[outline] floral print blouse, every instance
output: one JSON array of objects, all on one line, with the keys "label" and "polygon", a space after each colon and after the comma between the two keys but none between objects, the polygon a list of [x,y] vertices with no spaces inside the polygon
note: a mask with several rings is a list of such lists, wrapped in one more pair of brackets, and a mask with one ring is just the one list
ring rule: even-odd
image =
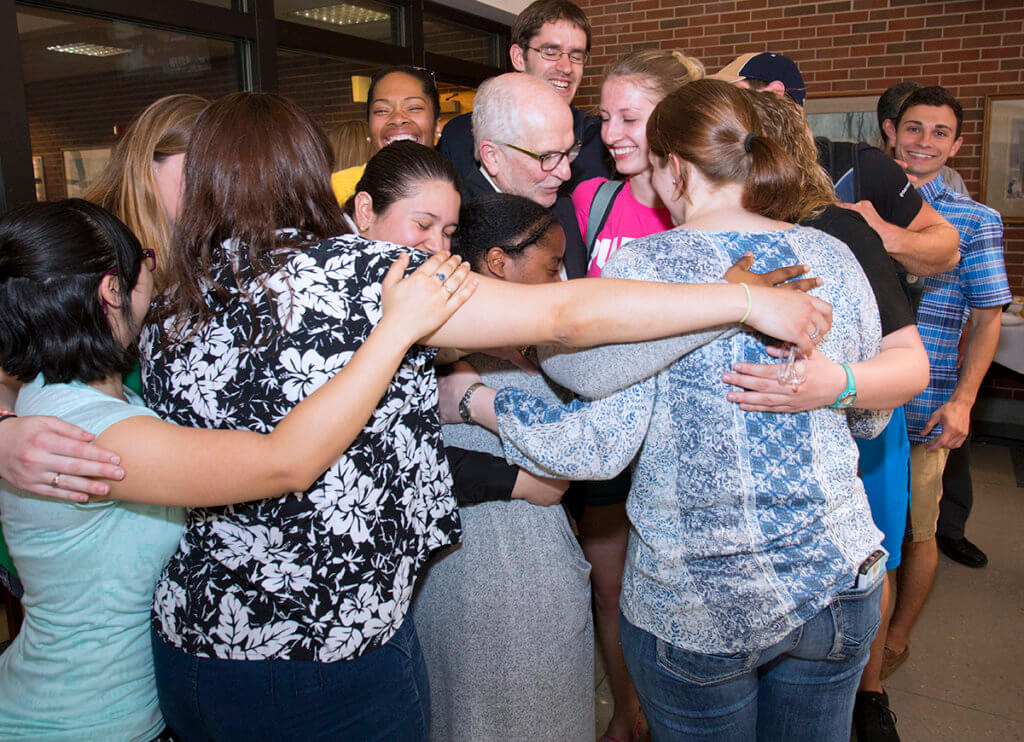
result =
[{"label": "floral print blouse", "polygon": [[[191,509],[179,547],[161,575],[154,598],[154,626],[165,641],[195,656],[237,659],[291,659],[330,662],[356,657],[388,641],[407,614],[417,571],[433,550],[458,541],[459,523],[440,435],[432,348],[412,347],[366,426],[349,448],[307,491],[232,506]],[[249,280],[240,292],[225,265],[214,266],[214,276],[231,294],[225,302],[206,292],[214,318],[191,338],[166,341],[171,322],[149,325],[141,339],[144,393],[147,404],[163,418],[187,426],[267,432],[296,404],[333,376],[351,357],[381,318],[381,279],[404,248],[349,236],[328,239],[296,251],[279,271],[262,282]],[[413,253],[410,271],[427,258]],[[224,252],[238,254],[239,246],[226,243]]]}]

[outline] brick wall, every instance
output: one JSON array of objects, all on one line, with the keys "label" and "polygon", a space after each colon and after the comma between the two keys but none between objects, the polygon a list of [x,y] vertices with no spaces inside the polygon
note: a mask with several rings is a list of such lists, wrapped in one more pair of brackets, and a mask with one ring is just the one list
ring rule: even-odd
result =
[{"label": "brick wall", "polygon": [[[984,96],[997,93],[1024,93],[1024,10],[1021,0],[826,0],[822,2],[796,2],[792,0],[736,0],[682,3],[678,0],[635,0],[631,2],[577,0],[589,15],[593,28],[592,59],[576,101],[583,108],[597,107],[601,71],[617,57],[639,47],[677,48],[702,60],[710,72],[718,69],[743,52],[780,51],[795,60],[806,78],[809,96],[878,94],[899,80],[912,79],[926,85],[941,84],[949,88],[964,106],[964,145],[951,164],[959,170],[972,194],[977,196],[980,177]],[[1024,225],[1008,226],[1004,233],[1007,269],[1014,294],[1024,294]]]},{"label": "brick wall", "polygon": [[209,98],[218,97],[236,89],[236,78],[233,59],[229,57],[215,57],[201,67],[175,74],[151,68],[130,74],[107,73],[31,83],[25,89],[33,156],[42,156],[47,200],[57,200],[66,196],[62,150],[112,147],[118,138],[114,133],[115,124],[123,131],[144,108],[160,97],[174,93],[193,93]]}]

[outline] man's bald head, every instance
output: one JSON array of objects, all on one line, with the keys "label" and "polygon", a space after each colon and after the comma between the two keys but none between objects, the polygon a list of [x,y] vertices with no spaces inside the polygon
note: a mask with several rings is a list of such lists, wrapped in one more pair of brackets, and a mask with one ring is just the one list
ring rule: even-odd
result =
[{"label": "man's bald head", "polygon": [[524,133],[547,117],[568,117],[570,129],[572,116],[568,104],[550,86],[537,78],[523,73],[507,73],[488,79],[479,87],[473,103],[472,120],[475,147],[478,153],[482,140],[516,142]]},{"label": "man's bald head", "polygon": [[477,158],[503,192],[524,196],[549,207],[554,204],[559,186],[571,177],[568,159],[564,158],[551,172],[543,171],[538,160],[521,150],[527,150],[538,155],[568,151],[575,142],[572,112],[565,100],[546,83],[535,77],[521,73],[508,73],[489,79],[482,84],[476,94],[472,116],[475,149]]}]

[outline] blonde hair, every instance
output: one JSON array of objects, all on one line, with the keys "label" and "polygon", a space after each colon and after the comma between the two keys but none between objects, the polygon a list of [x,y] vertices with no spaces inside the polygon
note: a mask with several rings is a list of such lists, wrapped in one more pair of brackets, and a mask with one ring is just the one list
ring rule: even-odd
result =
[{"label": "blonde hair", "polygon": [[651,92],[659,101],[686,83],[701,79],[705,76],[705,69],[700,61],[677,50],[667,51],[656,49],[639,49],[622,57],[610,66],[605,76],[606,80],[616,77],[626,77],[635,78],[639,84]]},{"label": "blonde hair", "polygon": [[337,125],[329,130],[328,135],[334,154],[333,170],[338,171],[366,163],[374,154],[370,140],[370,132],[368,124],[365,120],[350,120]]},{"label": "blonde hair", "polygon": [[819,215],[827,206],[838,203],[831,178],[817,160],[818,152],[813,135],[802,107],[788,97],[759,92],[750,92],[749,96],[759,117],[763,133],[777,142],[797,160],[802,176],[798,222]]},{"label": "blonde hair", "polygon": [[[158,191],[153,170],[153,163],[186,152],[193,128],[200,114],[209,102],[197,95],[178,94],[161,98],[146,108],[129,127],[124,136],[113,149],[111,159],[98,179],[84,194],[84,198],[103,207],[121,219],[137,237],[144,248],[155,250],[158,256],[156,277],[162,280],[161,260],[170,244],[171,228]],[[158,280],[158,289],[163,284]]]}]

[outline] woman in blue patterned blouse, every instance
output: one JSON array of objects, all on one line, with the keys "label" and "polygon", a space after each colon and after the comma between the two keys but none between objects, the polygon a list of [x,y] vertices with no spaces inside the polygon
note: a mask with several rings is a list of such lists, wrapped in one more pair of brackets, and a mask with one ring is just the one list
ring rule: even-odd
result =
[{"label": "woman in blue patterned blouse", "polygon": [[[855,691],[879,618],[881,574],[857,575],[880,545],[858,473],[847,408],[855,398],[852,378],[833,406],[789,415],[745,411],[729,402],[721,373],[738,361],[773,363],[762,335],[721,328],[680,339],[554,355],[544,365],[557,381],[593,398],[622,387],[622,380],[641,382],[589,404],[555,412],[514,388],[498,391],[494,406],[508,459],[549,477],[588,478],[614,475],[639,453],[627,510],[633,525],[622,598],[623,647],[655,740],[847,740]],[[763,133],[749,93],[716,80],[688,84],[659,103],[647,124],[656,187],[679,229],[631,242],[612,257],[603,275],[621,278],[682,282],[714,280],[748,250],[764,269],[800,263],[825,280],[815,293],[833,303],[835,324],[819,348],[828,356],[848,366],[877,355],[880,341],[878,310],[868,282],[847,247],[824,233],[792,224],[801,217],[800,172],[795,160]],[[879,428],[885,416],[876,414],[859,421],[868,434]]]}]

